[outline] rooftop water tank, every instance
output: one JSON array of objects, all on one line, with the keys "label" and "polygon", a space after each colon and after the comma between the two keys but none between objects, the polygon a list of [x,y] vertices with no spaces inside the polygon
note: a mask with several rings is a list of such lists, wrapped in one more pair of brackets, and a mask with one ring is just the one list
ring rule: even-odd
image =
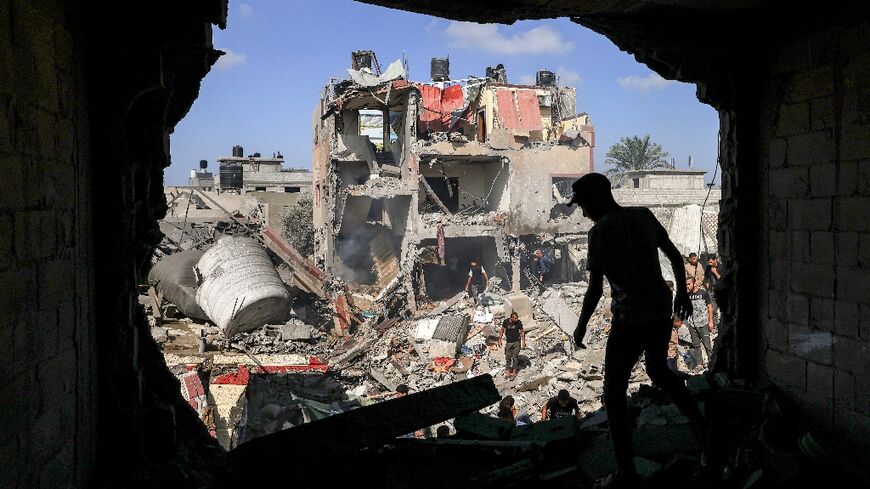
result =
[{"label": "rooftop water tank", "polygon": [[200,169],[204,169],[203,170],[207,168],[208,164],[207,160],[200,160],[199,165]]},{"label": "rooftop water tank", "polygon": [[499,64],[494,67],[489,65],[486,69],[486,77],[492,79],[497,83],[507,83],[506,71],[503,64]]},{"label": "rooftop water tank", "polygon": [[243,185],[243,169],[241,165],[235,164],[225,164],[220,166],[220,189],[241,189]]},{"label": "rooftop water tank", "polygon": [[203,254],[196,267],[201,282],[196,292],[196,302],[208,316],[223,332],[228,337],[261,327],[266,324],[282,324],[289,318],[291,310],[291,297],[264,248],[252,238],[225,236]]},{"label": "rooftop water tank", "polygon": [[438,58],[436,57],[431,59],[431,79],[435,82],[446,81],[450,79],[449,68],[449,58]]},{"label": "rooftop water tank", "polygon": [[557,82],[556,75],[554,72],[547,70],[539,70],[536,74],[536,86],[555,86]]},{"label": "rooftop water tank", "polygon": [[240,158],[244,156],[243,146],[239,145],[235,145],[232,149],[232,156],[235,157]]}]

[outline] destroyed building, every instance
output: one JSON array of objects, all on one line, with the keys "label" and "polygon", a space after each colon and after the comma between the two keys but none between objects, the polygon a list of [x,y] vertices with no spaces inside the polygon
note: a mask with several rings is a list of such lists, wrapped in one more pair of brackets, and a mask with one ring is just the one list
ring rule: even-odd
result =
[{"label": "destroyed building", "polygon": [[311,174],[307,169],[299,168],[284,168],[284,159],[280,152],[270,157],[264,157],[258,152],[244,157],[244,147],[237,145],[232,148],[232,156],[222,156],[217,158],[220,169],[219,176],[216,180],[215,185],[219,192],[233,192],[244,194],[251,192],[258,192],[309,193],[311,186]]},{"label": "destroyed building", "polygon": [[[179,393],[179,384],[149,334],[137,292],[161,236],[156,226],[166,211],[162,172],[169,163],[169,135],[194,103],[201,81],[221,54],[212,44],[211,26],[227,27],[227,1],[124,3],[107,10],[92,2],[0,2],[0,155],[6,188],[0,195],[0,250],[6,258],[0,265],[0,347],[6,383],[1,387],[0,487],[213,487],[225,479],[227,465],[279,470],[282,477],[313,472],[345,477],[342,484],[359,483],[360,473],[385,485],[390,481],[503,487],[518,474],[530,477],[523,487],[552,483],[528,472],[541,467],[532,444],[440,442],[402,443],[395,436],[497,403],[500,394],[484,386],[485,376],[379,404],[352,417],[337,415],[308,430],[287,430],[252,441],[246,455],[233,450],[226,455]],[[870,13],[865,2],[807,3],[651,1],[555,2],[523,1],[469,8],[466,3],[375,0],[366,2],[458,20],[512,23],[519,20],[563,17],[602,34],[664,78],[696,84],[699,98],[720,112],[722,195],[717,235],[722,264],[727,268],[715,368],[735,380],[720,391],[738,402],[707,404],[716,442],[740,471],[729,488],[784,473],[763,467],[765,453],[792,469],[810,470],[812,486],[837,485],[846,464],[864,461],[846,442],[866,446],[870,437],[868,283],[868,158],[870,154]],[[751,389],[766,382],[790,396],[806,415],[807,424],[831,432],[828,443],[808,443],[803,425],[758,421],[750,415],[763,405],[772,414],[791,410]],[[731,433],[756,441],[766,432],[765,444],[729,444]],[[585,467],[606,461],[606,450],[581,459]],[[395,412],[422,416],[406,423]],[[493,446],[506,447],[492,457]]]},{"label": "destroyed building", "polygon": [[[587,114],[575,114],[576,90],[557,84],[554,72],[540,71],[537,85],[506,84],[503,68],[499,79],[483,77],[449,81],[449,61],[436,58],[432,62],[432,82],[409,81],[400,62],[392,64],[384,73],[349,70],[352,79],[332,81],[325,87],[315,118],[314,194],[317,261],[326,271],[345,278],[349,283],[362,286],[354,297],[359,302],[399,283],[422,298],[443,299],[463,290],[461,277],[473,257],[509,288],[520,289],[522,250],[542,245],[541,235],[548,235],[558,261],[555,280],[575,280],[579,257],[571,245],[582,240],[591,223],[566,205],[572,180],[593,170],[594,128]],[[374,294],[364,294],[367,285]]]}]

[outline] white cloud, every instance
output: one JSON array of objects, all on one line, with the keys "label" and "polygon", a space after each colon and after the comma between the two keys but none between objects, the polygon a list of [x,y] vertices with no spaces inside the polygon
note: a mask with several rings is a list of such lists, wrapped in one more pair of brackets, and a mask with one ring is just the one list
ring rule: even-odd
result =
[{"label": "white cloud", "polygon": [[476,49],[499,54],[541,54],[552,53],[561,54],[570,51],[573,47],[573,43],[564,40],[559,32],[548,26],[541,26],[516,34],[507,35],[499,30],[499,26],[495,24],[480,24],[468,22],[460,22],[452,21],[444,31],[449,47],[456,48]]},{"label": "white cloud", "polygon": [[564,85],[571,86],[576,86],[582,83],[583,80],[580,74],[575,71],[566,68],[561,66],[555,70],[559,78],[560,83]]},{"label": "white cloud", "polygon": [[251,18],[254,14],[252,6],[248,4],[244,3],[242,3],[239,7],[240,12],[243,17],[247,18]]},{"label": "white cloud", "polygon": [[222,49],[226,53],[220,57],[215,64],[215,68],[222,70],[228,70],[245,63],[246,61],[246,55],[242,53],[237,53],[229,49]]},{"label": "white cloud", "polygon": [[655,90],[662,90],[675,81],[671,80],[666,80],[656,73],[650,73],[647,77],[632,76],[622,77],[617,79],[617,83],[624,89],[638,91],[645,94]]}]

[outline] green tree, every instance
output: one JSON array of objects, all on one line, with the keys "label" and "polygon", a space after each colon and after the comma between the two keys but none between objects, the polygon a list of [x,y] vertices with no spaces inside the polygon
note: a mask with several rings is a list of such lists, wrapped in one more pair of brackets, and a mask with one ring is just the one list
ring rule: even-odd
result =
[{"label": "green tree", "polygon": [[614,186],[619,188],[623,184],[626,172],[634,170],[641,170],[670,167],[671,165],[668,161],[669,154],[663,150],[662,146],[650,141],[650,135],[645,135],[642,139],[637,136],[625,137],[609,148],[604,163],[613,167],[606,170],[605,174],[609,176]]},{"label": "green tree", "polygon": [[301,194],[296,203],[286,207],[282,212],[281,216],[282,222],[282,234],[285,240],[300,253],[307,257],[311,257],[314,252],[313,207],[313,202],[311,196],[307,194]]}]

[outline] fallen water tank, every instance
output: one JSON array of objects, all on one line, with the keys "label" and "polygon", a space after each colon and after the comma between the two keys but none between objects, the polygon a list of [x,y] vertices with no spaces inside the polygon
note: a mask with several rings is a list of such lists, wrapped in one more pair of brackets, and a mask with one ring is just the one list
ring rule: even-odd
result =
[{"label": "fallen water tank", "polygon": [[208,316],[223,332],[228,337],[261,327],[266,324],[282,324],[289,318],[291,310],[291,297],[264,248],[251,238],[225,236],[203,254],[196,267],[201,281],[196,293],[196,302]]},{"label": "fallen water tank", "polygon": [[221,189],[241,189],[243,185],[243,169],[241,165],[231,164],[220,165],[220,185]]}]

